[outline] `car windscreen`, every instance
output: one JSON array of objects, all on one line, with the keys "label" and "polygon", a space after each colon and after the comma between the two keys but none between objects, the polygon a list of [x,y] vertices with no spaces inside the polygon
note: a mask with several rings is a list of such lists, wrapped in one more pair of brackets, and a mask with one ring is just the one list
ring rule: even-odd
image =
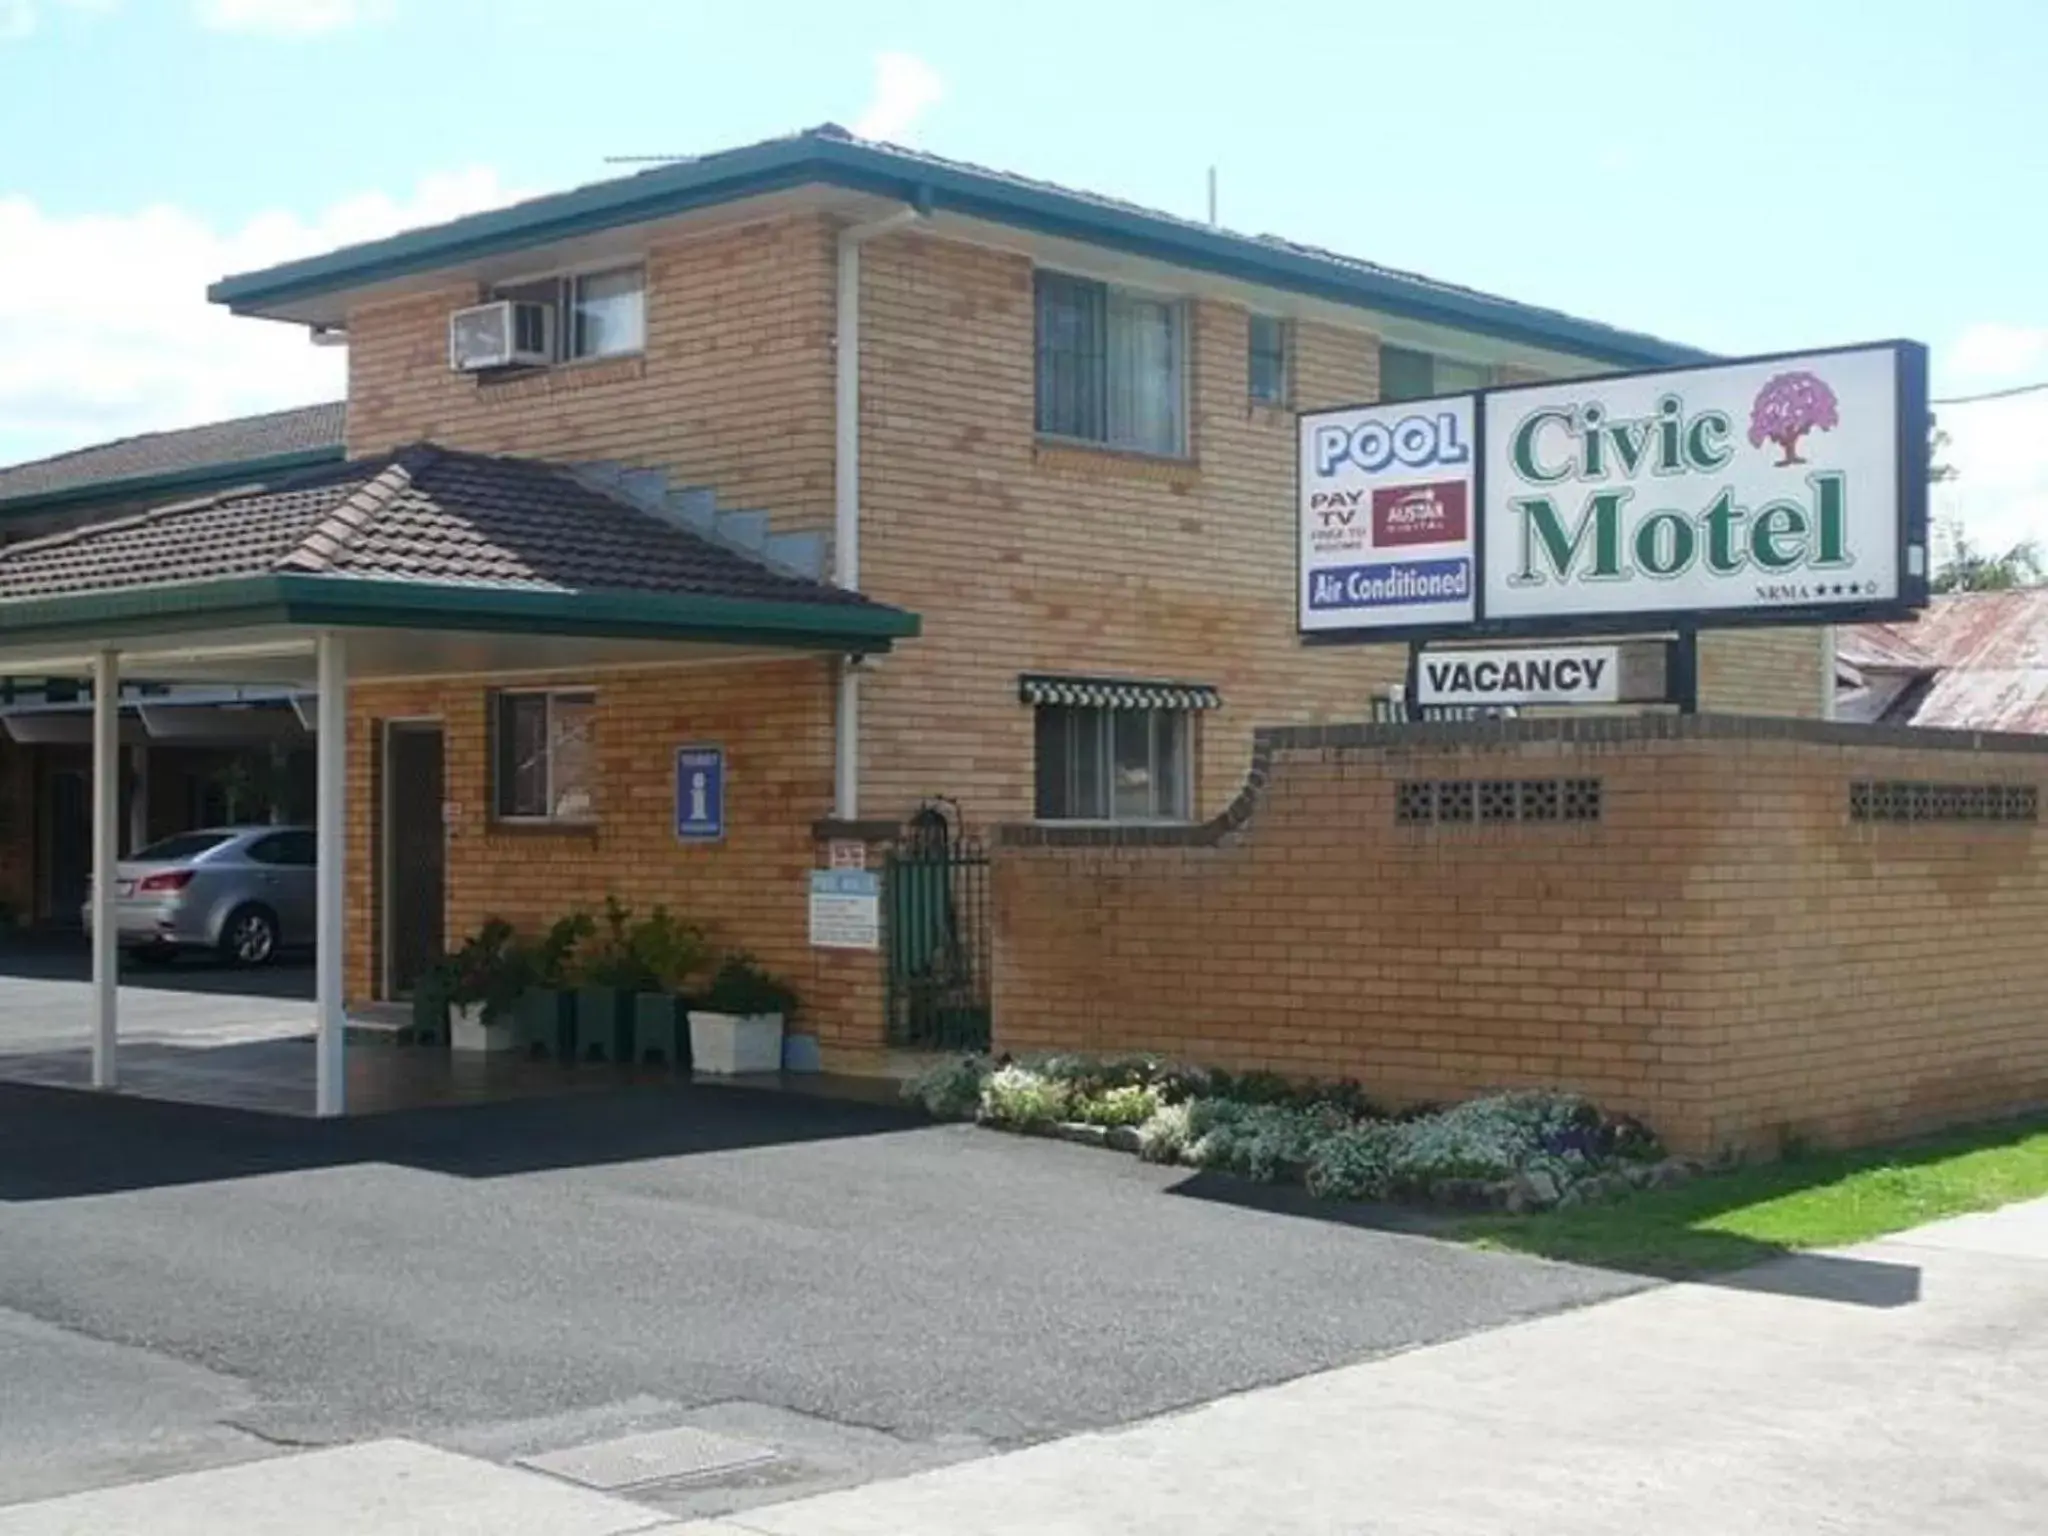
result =
[{"label": "car windscreen", "polygon": [[195,858],[225,843],[229,839],[224,834],[195,832],[176,835],[147,846],[129,855],[126,862],[180,862]]}]

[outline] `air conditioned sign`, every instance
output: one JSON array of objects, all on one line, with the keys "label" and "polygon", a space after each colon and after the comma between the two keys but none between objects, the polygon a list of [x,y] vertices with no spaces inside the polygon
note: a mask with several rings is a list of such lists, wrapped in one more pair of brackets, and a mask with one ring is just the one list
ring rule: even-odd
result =
[{"label": "air conditioned sign", "polygon": [[1926,603],[1927,420],[1925,348],[1895,342],[1695,367],[1493,389],[1440,399],[1308,413],[1300,418],[1300,627],[1305,635],[1435,637],[1603,632],[1740,624],[1806,624],[1908,615]]},{"label": "air conditioned sign", "polygon": [[1306,414],[1299,422],[1301,462],[1299,621],[1303,632],[1361,630],[1470,622],[1475,612],[1476,573],[1473,555],[1474,404],[1470,396],[1411,405],[1369,406]]}]

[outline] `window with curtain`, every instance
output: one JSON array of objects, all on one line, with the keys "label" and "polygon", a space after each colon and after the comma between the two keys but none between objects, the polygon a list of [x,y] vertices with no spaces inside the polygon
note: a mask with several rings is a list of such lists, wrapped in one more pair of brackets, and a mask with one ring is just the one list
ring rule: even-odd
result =
[{"label": "window with curtain", "polygon": [[1383,346],[1380,350],[1380,399],[1385,403],[1479,390],[1491,384],[1491,371],[1488,367],[1458,361],[1411,349]]},{"label": "window with curtain", "polygon": [[1173,709],[1041,705],[1035,710],[1036,816],[1048,820],[1175,821],[1189,818],[1190,712]]},{"label": "window with curtain", "polygon": [[590,821],[595,815],[592,734],[596,697],[588,690],[502,692],[495,697],[494,811],[499,820]]},{"label": "window with curtain", "polygon": [[1175,457],[1184,452],[1184,317],[1180,303],[1089,280],[1048,272],[1036,274],[1036,427],[1040,433]]},{"label": "window with curtain", "polygon": [[1288,322],[1277,317],[1253,314],[1249,319],[1248,352],[1248,395],[1252,403],[1271,406],[1285,406],[1288,401],[1288,358],[1291,327]]}]

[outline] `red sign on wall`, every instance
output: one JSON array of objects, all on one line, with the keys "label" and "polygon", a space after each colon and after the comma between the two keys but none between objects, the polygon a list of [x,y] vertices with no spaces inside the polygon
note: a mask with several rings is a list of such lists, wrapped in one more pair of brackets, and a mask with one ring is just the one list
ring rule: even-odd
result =
[{"label": "red sign on wall", "polygon": [[1373,539],[1375,547],[1435,544],[1467,539],[1469,515],[1466,483],[1458,480],[1428,483],[1377,487],[1372,490]]}]

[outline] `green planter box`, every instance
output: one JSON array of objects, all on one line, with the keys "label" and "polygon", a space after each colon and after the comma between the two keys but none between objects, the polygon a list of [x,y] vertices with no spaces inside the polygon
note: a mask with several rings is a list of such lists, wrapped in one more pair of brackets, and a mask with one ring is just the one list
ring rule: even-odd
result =
[{"label": "green planter box", "polygon": [[574,1060],[581,1062],[599,1061],[617,1063],[631,1059],[633,1047],[629,994],[609,986],[583,986],[574,993]]},{"label": "green planter box", "polygon": [[688,1072],[691,1062],[686,1000],[674,993],[635,993],[632,1002],[632,1060],[637,1063],[657,1062],[677,1071]]},{"label": "green planter box", "polygon": [[432,1044],[446,1046],[449,1042],[449,1007],[445,987],[423,978],[416,986],[411,998],[411,1039],[414,1044]]},{"label": "green planter box", "polygon": [[513,1011],[523,1055],[564,1061],[573,1059],[575,1042],[574,1035],[573,994],[549,989],[533,989],[521,995]]}]

